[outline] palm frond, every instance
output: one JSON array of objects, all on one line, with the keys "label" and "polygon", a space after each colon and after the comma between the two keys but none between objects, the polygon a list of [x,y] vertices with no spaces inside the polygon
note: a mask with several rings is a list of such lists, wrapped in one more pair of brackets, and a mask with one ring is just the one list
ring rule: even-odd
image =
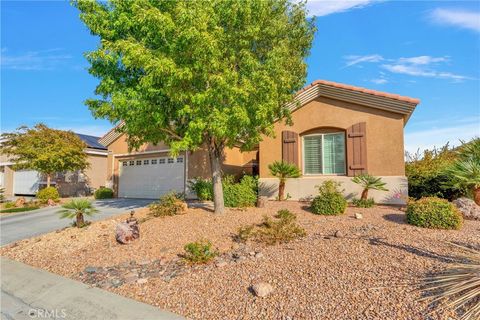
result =
[{"label": "palm frond", "polygon": [[448,310],[452,310],[461,314],[461,320],[476,320],[480,319],[480,251],[475,250],[459,245],[451,243],[451,244],[460,248],[466,252],[462,255],[463,261],[455,264],[452,267],[445,271],[427,278],[425,291],[433,294],[421,300],[432,299],[431,303],[439,302],[440,304],[437,311]]}]

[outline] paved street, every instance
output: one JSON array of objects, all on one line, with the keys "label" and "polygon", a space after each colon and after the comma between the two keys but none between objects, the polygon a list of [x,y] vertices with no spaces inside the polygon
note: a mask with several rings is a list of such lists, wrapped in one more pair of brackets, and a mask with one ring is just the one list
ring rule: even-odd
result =
[{"label": "paved street", "polygon": [[[50,232],[67,226],[73,221],[69,219],[60,219],[58,213],[59,207],[50,207],[28,212],[5,216],[0,218],[0,245],[4,245],[12,242]],[[94,202],[95,206],[100,212],[86,219],[90,220],[100,220],[132,210],[144,207],[154,200],[144,199],[107,199],[105,200],[98,200]]]}]

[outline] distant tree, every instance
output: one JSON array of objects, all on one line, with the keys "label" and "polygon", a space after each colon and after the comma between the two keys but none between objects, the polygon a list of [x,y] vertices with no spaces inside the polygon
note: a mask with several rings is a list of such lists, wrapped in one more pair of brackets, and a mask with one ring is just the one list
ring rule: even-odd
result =
[{"label": "distant tree", "polygon": [[85,54],[91,65],[89,72],[101,80],[95,92],[101,98],[87,100],[87,104],[96,117],[106,118],[115,123],[125,123],[118,130],[126,134],[130,147],[137,148],[146,142],[156,144],[163,141],[170,146],[172,154],[204,147],[208,148],[213,184],[215,212],[221,214],[224,210],[221,169],[225,147],[242,146],[242,150],[248,150],[257,145],[264,135],[273,135],[273,122],[290,116],[286,104],[292,101],[295,92],[304,86],[306,75],[306,58],[309,53],[315,30],[314,21],[308,17],[304,2],[284,0],[214,0],[210,1],[158,0],[123,0],[100,1],[80,0],[73,3],[80,11],[80,18],[101,41],[98,50]]},{"label": "distant tree", "polygon": [[2,143],[1,141],[0,153],[8,156],[10,161],[14,162],[13,169],[18,170],[27,169],[37,171],[47,176],[47,187],[50,186],[52,175],[58,172],[85,170],[89,165],[84,149],[86,145],[77,135],[70,131],[65,131],[52,129],[43,124],[37,124],[33,128],[21,127],[15,132],[11,133],[5,133],[1,135]]},{"label": "distant tree", "polygon": [[295,178],[300,177],[301,173],[299,169],[296,165],[281,161],[276,161],[268,166],[271,174],[279,179],[278,201],[284,200],[284,193],[286,180],[289,178]]}]

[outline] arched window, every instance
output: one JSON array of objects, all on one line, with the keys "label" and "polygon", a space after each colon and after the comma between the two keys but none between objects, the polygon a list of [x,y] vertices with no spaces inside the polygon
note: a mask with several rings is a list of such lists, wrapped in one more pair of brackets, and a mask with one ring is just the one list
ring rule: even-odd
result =
[{"label": "arched window", "polygon": [[346,174],[345,136],[345,132],[334,131],[336,132],[330,132],[309,134],[302,136],[303,154],[302,152],[303,164],[303,175],[342,175]]}]

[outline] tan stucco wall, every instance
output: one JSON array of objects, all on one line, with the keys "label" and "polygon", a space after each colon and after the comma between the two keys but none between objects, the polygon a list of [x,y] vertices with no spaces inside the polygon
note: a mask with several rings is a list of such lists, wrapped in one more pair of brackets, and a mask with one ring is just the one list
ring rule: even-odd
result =
[{"label": "tan stucco wall", "polygon": [[5,196],[12,196],[13,194],[13,178],[14,172],[10,166],[4,166],[4,188],[5,188],[4,192]]},{"label": "tan stucco wall", "polygon": [[[261,178],[271,177],[267,166],[276,160],[282,160],[282,149],[281,134],[283,130],[295,131],[300,135],[317,128],[327,127],[345,129],[359,122],[366,122],[367,164],[369,173],[378,176],[404,176],[404,147],[403,128],[404,120],[402,115],[326,98],[319,98],[308,103],[292,113],[293,126],[288,126],[281,122],[275,123],[275,138],[265,137],[260,144],[260,158],[259,169]],[[302,167],[302,151],[301,138],[299,138],[299,163]]]},{"label": "tan stucco wall", "polygon": [[96,155],[88,154],[88,161],[90,165],[84,172],[87,177],[88,177],[88,181],[90,186],[96,189],[100,187],[106,185],[107,175],[107,156],[100,155]]}]

